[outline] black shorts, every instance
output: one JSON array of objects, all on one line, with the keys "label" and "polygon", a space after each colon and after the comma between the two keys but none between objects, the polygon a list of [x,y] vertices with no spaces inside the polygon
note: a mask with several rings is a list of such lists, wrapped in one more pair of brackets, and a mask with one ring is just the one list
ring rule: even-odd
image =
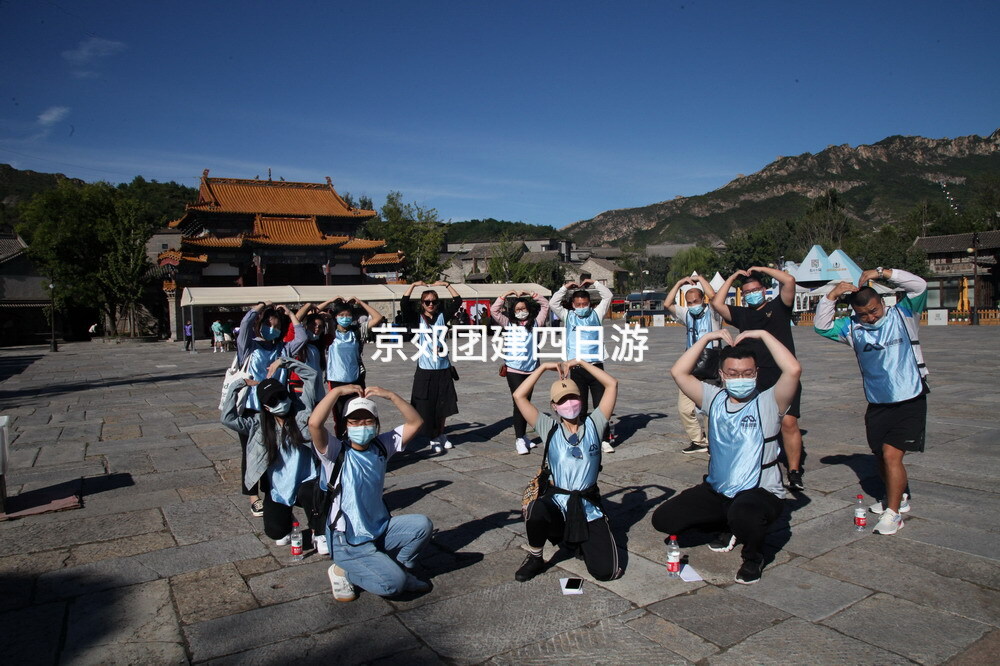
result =
[{"label": "black shorts", "polygon": [[[762,392],[774,386],[780,377],[781,373],[780,369],[776,367],[758,367],[757,390]],[[797,418],[801,417],[800,406],[802,390],[802,385],[800,380],[795,394],[786,413],[788,415]]]},{"label": "black shorts", "polygon": [[911,452],[923,452],[925,443],[927,406],[926,395],[921,395],[913,399],[897,403],[881,404],[870,403],[865,414],[866,433],[869,446],[875,455],[881,455],[883,445],[887,444],[901,450]]}]

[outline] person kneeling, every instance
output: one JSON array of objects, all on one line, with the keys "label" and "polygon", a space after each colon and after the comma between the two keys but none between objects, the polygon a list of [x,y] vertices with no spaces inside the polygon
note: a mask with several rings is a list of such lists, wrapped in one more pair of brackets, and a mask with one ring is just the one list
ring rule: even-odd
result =
[{"label": "person kneeling", "polygon": [[[716,551],[730,551],[737,541],[743,543],[742,564],[735,578],[737,583],[752,584],[760,579],[763,566],[762,545],[768,526],[781,515],[785,492],[777,462],[781,418],[795,396],[801,371],[799,363],[783,344],[764,330],[746,330],[733,341],[727,329],[705,334],[675,362],[671,372],[678,386],[699,408],[707,413],[710,452],[709,472],[702,484],[686,490],[658,507],[652,517],[653,528],[673,536],[695,526],[726,530],[721,539],[709,546]],[[757,364],[753,351],[738,344],[752,337],[764,343],[781,370],[780,378],[772,388],[758,393],[756,389]],[[731,343],[720,353],[720,376],[724,389],[697,380],[692,373],[702,349],[715,338]]]},{"label": "person kneeling", "polygon": [[[328,571],[335,600],[346,602],[356,599],[355,585],[379,596],[392,596],[405,592],[425,592],[431,589],[431,584],[419,579],[412,573],[419,553],[431,538],[432,523],[426,516],[414,514],[391,517],[383,500],[384,485],[387,463],[391,456],[403,450],[421,428],[422,420],[415,409],[395,393],[375,386],[363,389],[355,384],[334,387],[316,407],[309,421],[310,435],[323,467],[323,478],[328,487],[332,484],[331,504],[327,521],[327,539],[333,564]],[[348,402],[344,414],[347,426],[347,437],[343,441],[332,438],[325,426],[333,407],[340,398],[349,395],[358,396]],[[375,397],[390,400],[404,417],[404,424],[381,435],[377,406],[371,399]]]},{"label": "person kneeling", "polygon": [[[622,576],[617,549],[608,520],[602,509],[597,480],[602,458],[602,433],[614,409],[617,396],[617,380],[600,368],[579,359],[563,364],[552,362],[541,364],[513,393],[514,402],[529,425],[546,438],[542,464],[549,466],[552,486],[524,509],[529,554],[514,576],[517,581],[524,582],[542,572],[547,567],[541,553],[546,540],[581,550],[589,573],[597,580],[608,581]],[[580,388],[569,377],[570,370],[578,365],[602,384],[604,391],[597,409],[584,419],[580,419],[582,407]],[[551,405],[559,419],[540,413],[527,398],[543,372],[556,369],[561,376],[550,388]]]}]

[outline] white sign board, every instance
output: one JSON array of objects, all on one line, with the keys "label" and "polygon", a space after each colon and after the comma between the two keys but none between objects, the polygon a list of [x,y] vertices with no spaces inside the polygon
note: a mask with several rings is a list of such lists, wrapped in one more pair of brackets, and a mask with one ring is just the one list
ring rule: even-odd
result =
[{"label": "white sign board", "polygon": [[928,309],[928,325],[932,325],[939,326],[948,324],[948,309]]}]

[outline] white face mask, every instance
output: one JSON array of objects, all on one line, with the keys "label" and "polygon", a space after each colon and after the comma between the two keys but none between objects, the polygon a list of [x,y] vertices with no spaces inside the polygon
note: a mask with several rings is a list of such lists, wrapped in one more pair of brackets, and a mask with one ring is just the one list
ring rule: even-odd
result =
[{"label": "white face mask", "polygon": [[520,310],[515,312],[515,317],[519,320],[526,320],[529,316],[529,312],[526,310]]}]

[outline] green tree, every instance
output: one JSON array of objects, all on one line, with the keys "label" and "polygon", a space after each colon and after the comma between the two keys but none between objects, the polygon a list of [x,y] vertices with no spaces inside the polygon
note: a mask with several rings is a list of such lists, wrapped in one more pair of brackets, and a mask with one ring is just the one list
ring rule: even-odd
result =
[{"label": "green tree", "polygon": [[491,246],[490,255],[487,266],[491,281],[495,283],[506,283],[522,281],[518,277],[526,273],[525,266],[521,265],[519,260],[523,253],[523,243],[515,240],[511,234],[503,233],[499,237],[495,244]]},{"label": "green tree", "polygon": [[719,257],[710,247],[697,246],[679,252],[674,257],[670,271],[666,277],[666,284],[672,285],[682,278],[688,276],[695,272],[710,279],[719,268]]},{"label": "green tree", "polygon": [[145,289],[149,281],[151,264],[146,253],[146,243],[154,232],[157,224],[147,208],[135,199],[122,198],[114,202],[114,215],[104,230],[106,252],[98,275],[105,297],[105,307],[112,325],[113,333],[117,333],[119,323],[127,324],[131,336],[139,335],[139,324],[138,313]]},{"label": "green tree", "polygon": [[436,210],[404,202],[399,191],[391,191],[387,196],[378,216],[367,222],[364,229],[364,236],[385,240],[389,250],[401,250],[405,256],[403,271],[404,279],[411,281],[436,281],[440,276],[442,265],[440,254],[444,244],[445,230]]},{"label": "green tree", "polygon": [[814,200],[813,209],[796,221],[794,225],[794,233],[796,244],[796,249],[806,252],[814,245],[819,245],[831,248],[840,248],[853,229],[852,220],[845,214],[836,189],[829,189],[825,194]]}]

